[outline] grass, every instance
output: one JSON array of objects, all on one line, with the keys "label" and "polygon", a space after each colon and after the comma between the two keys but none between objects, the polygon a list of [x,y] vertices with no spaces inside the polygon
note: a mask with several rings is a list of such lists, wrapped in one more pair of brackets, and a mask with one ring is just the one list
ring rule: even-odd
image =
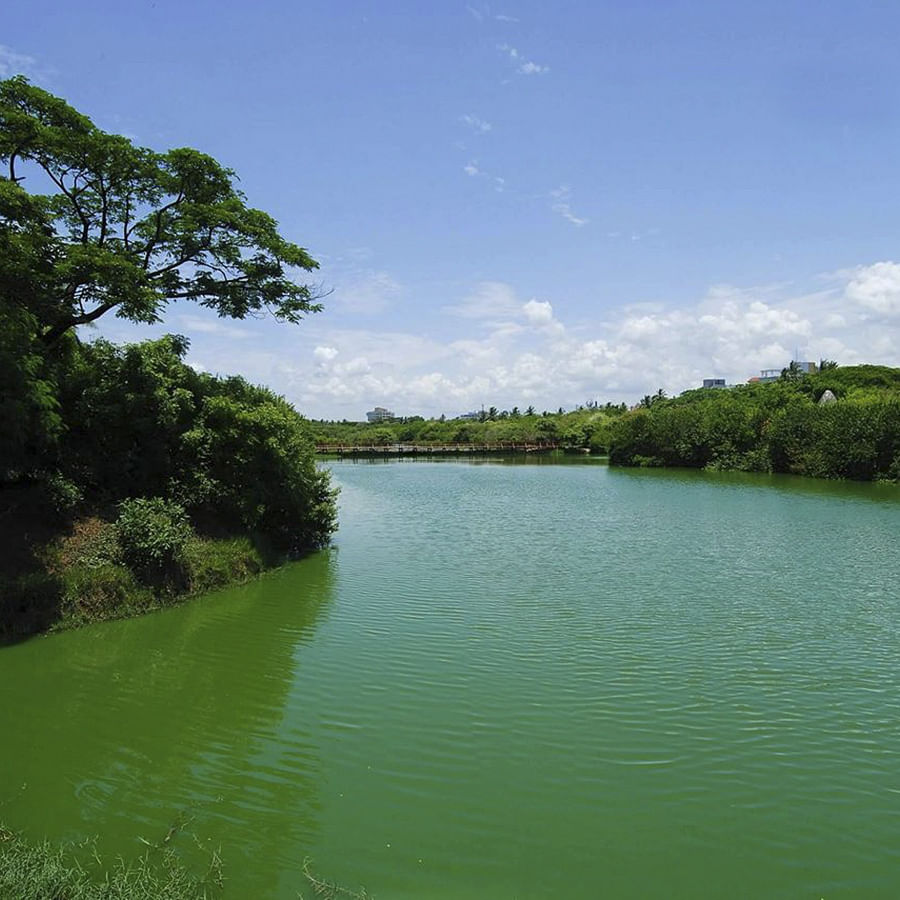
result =
[{"label": "grass", "polygon": [[[204,850],[206,861],[204,870],[198,873],[187,868],[173,849],[172,842],[189,825],[190,817],[182,814],[169,829],[163,839],[134,860],[117,859],[110,861],[100,857],[93,841],[55,845],[47,841],[30,842],[0,822],[0,900],[218,900],[227,894],[221,859],[217,851]],[[302,872],[312,896],[326,900],[374,900],[364,888],[354,891],[322,878],[311,871],[310,860],[305,860]],[[301,890],[297,896],[301,900],[306,896]]]},{"label": "grass", "polygon": [[93,843],[54,845],[46,841],[32,843],[0,824],[0,899],[5,900],[132,900],[213,900],[223,894],[223,880],[220,860],[215,852],[210,855],[207,870],[199,874],[189,871],[166,842],[153,846],[135,860],[117,859],[111,862],[100,858]]}]

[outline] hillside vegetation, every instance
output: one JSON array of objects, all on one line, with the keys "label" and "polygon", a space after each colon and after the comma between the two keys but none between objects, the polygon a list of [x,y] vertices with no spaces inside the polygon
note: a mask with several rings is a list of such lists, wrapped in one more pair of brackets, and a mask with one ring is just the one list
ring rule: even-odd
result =
[{"label": "hillside vegetation", "polygon": [[[900,478],[900,369],[866,365],[830,369],[813,375],[786,377],[773,383],[744,385],[730,389],[695,389],[672,399],[659,398],[615,421],[608,433],[611,464],[629,466],[674,466],[792,473],[817,477],[865,480]],[[827,389],[835,396],[834,402],[820,403]]]}]

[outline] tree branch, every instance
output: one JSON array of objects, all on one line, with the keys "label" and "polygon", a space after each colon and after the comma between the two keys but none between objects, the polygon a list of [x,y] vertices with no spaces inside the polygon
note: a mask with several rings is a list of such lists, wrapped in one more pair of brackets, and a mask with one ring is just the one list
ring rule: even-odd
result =
[{"label": "tree branch", "polygon": [[[57,177],[45,163],[39,163],[45,172],[69,200],[82,224],[82,231],[81,244],[86,245],[88,241],[90,226],[89,221],[77,201],[77,196],[80,191],[75,190],[74,193],[66,187],[63,179],[64,174]],[[78,177],[77,174],[73,182],[73,189]]]},{"label": "tree branch", "polygon": [[145,249],[143,267],[145,270],[148,268],[150,257],[154,248],[158,242],[161,236],[162,222],[162,218],[165,213],[179,205],[184,199],[184,191],[182,186],[175,200],[157,210],[155,214],[156,225],[154,237],[148,243]]},{"label": "tree branch", "polygon": [[100,305],[90,312],[75,316],[71,316],[51,327],[41,335],[42,341],[48,346],[53,344],[67,331],[76,326],[92,322],[119,304],[122,301],[112,301]]},{"label": "tree branch", "polygon": [[101,221],[98,245],[102,247],[105,241],[107,233],[108,211],[108,203],[107,192],[101,175],[99,180],[101,201],[102,202],[101,211]]},{"label": "tree branch", "polygon": [[21,178],[17,178],[15,172],[15,161],[19,151],[19,147],[10,154],[9,165],[9,180],[15,184],[24,179]]}]

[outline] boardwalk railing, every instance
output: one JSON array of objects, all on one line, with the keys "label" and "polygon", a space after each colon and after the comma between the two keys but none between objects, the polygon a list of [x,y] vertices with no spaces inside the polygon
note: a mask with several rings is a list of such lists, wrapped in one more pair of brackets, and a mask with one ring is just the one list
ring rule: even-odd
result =
[{"label": "boardwalk railing", "polygon": [[556,442],[542,441],[515,442],[510,441],[482,443],[456,442],[424,442],[420,443],[406,442],[382,444],[366,443],[319,442],[316,446],[317,453],[322,454],[344,456],[408,456],[425,455],[496,454],[546,452],[559,449],[560,445]]}]

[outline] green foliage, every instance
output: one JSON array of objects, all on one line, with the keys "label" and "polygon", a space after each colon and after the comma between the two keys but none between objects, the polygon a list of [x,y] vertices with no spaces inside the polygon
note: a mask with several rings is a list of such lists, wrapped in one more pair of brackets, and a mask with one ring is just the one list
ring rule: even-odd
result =
[{"label": "green foliage", "polygon": [[[725,391],[694,390],[671,400],[660,399],[615,421],[609,430],[611,463],[625,465],[658,465],[785,472],[821,477],[859,479],[896,478],[895,461],[900,450],[900,370],[874,366],[834,368],[808,376],[789,371],[777,383],[748,385]],[[816,403],[827,388],[842,400],[826,405]]]},{"label": "green foliage", "polygon": [[74,565],[64,570],[61,577],[62,589],[59,605],[60,622],[58,627],[69,627],[90,622],[141,614],[155,608],[158,604],[154,590],[149,586],[140,584],[133,571],[123,565],[105,563],[97,565]]},{"label": "green foliage", "polygon": [[[0,420],[3,424],[0,434],[0,481],[14,481],[31,470],[35,461],[54,446],[62,428],[52,364],[37,341],[38,325],[36,317],[27,309],[13,305],[4,288],[0,286]],[[0,245],[0,260],[4,257]],[[0,284],[4,275],[0,270]]]},{"label": "green foliage", "polygon": [[180,564],[184,549],[193,532],[184,510],[178,503],[158,497],[126,499],[119,504],[119,514],[116,524],[118,541],[124,560],[131,569],[137,573],[158,570],[168,570]]},{"label": "green foliage", "polygon": [[245,580],[261,572],[271,561],[271,557],[263,551],[248,537],[225,539],[201,539],[195,536],[187,542],[183,552],[183,561],[191,593],[198,593]]},{"label": "green foliage", "polygon": [[[51,345],[73,327],[91,322],[110,311],[135,322],[155,322],[167,301],[189,299],[229,317],[242,318],[257,311],[271,311],[277,318],[293,322],[320,309],[315,290],[292,279],[294,269],[312,270],[318,265],[304,249],[281,238],[273,218],[246,205],[244,196],[236,189],[234,173],[206,155],[186,147],[159,153],[132,144],[127,138],[106,133],[63,101],[19,76],[0,82],[0,162],[8,173],[0,185],[0,248],[6,252],[6,264],[15,274],[14,297],[38,316],[41,340]],[[31,196],[23,187],[24,175],[41,172],[27,183],[52,183],[54,193]]]},{"label": "green foliage", "polygon": [[[0,412],[0,535],[5,552],[0,558],[0,635],[8,638],[73,618],[98,618],[144,608],[183,593],[255,572],[264,564],[262,554],[246,547],[213,553],[192,527],[221,538],[241,534],[273,548],[265,559],[326,544],[335,526],[335,501],[327,474],[318,470],[304,421],[284,399],[240,380],[199,375],[183,362],[189,342],[177,335],[121,348],[102,340],[82,344],[74,330],[109,312],[136,322],[157,322],[167,302],[186,298],[234,319],[265,311],[291,323],[320,308],[313,289],[294,280],[296,271],[317,268],[307,251],[281,238],[271,217],[247,206],[232,172],[204,154],[185,148],[158,153],[104,132],[62,100],[18,77],[0,81]],[[49,194],[30,193],[26,186],[49,187]],[[115,528],[107,522],[116,506],[120,513]]]},{"label": "green foliage", "polygon": [[115,503],[124,497],[157,497],[177,502],[203,530],[237,533],[260,531],[284,551],[297,552],[326,544],[336,524],[334,497],[327,474],[316,467],[313,447],[305,422],[283,398],[238,378],[222,379],[196,373],[182,361],[188,343],[183,337],[173,336],[120,348],[101,340],[78,348],[74,368],[62,391],[66,428],[58,463],[70,479],[85,485],[89,494]]},{"label": "green foliage", "polygon": [[512,411],[492,409],[495,414],[486,413],[483,421],[471,419],[424,419],[415,416],[392,424],[379,423],[378,427],[362,423],[314,421],[310,423],[316,442],[352,445],[371,445],[401,443],[441,444],[448,443],[532,443],[549,442],[560,443],[566,448],[606,451],[609,423],[624,413],[624,406],[592,404],[569,412],[549,413],[540,417],[530,414],[522,415],[516,407]]}]

